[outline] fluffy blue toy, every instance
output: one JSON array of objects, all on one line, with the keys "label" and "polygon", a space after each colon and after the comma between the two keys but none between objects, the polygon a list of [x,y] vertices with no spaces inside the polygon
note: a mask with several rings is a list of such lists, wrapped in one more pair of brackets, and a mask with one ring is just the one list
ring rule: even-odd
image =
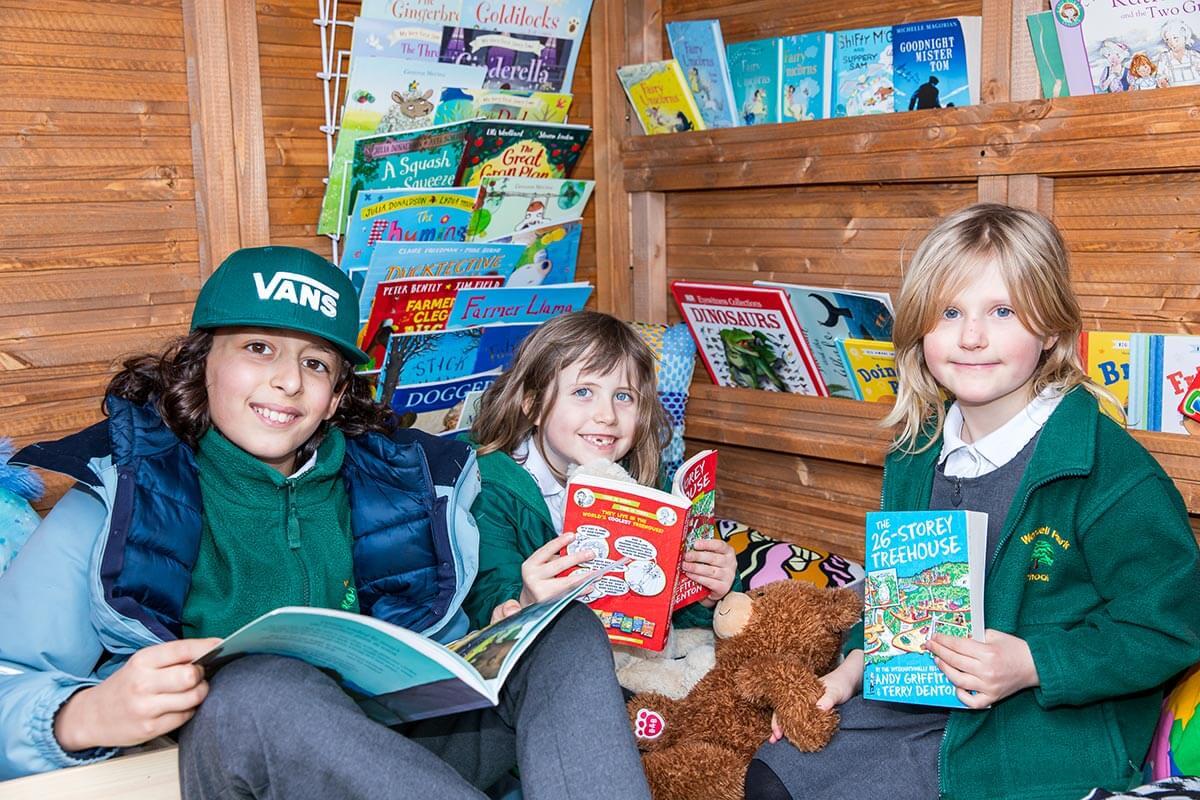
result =
[{"label": "fluffy blue toy", "polygon": [[40,477],[28,468],[12,466],[8,463],[14,452],[14,448],[10,439],[0,437],[0,576],[4,573],[21,547],[40,522],[40,518],[30,505],[30,501],[42,497],[43,483]]}]

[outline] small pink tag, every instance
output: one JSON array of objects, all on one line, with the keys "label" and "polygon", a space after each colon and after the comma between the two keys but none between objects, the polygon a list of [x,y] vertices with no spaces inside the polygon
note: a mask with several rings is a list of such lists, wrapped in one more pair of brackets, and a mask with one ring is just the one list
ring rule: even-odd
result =
[{"label": "small pink tag", "polygon": [[659,713],[649,709],[642,708],[637,711],[635,725],[635,737],[643,739],[658,739],[662,734],[665,727],[664,719]]}]

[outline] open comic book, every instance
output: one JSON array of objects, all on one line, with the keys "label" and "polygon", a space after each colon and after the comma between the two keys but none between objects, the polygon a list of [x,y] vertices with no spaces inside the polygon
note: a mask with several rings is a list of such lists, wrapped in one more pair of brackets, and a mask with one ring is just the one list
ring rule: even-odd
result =
[{"label": "open comic book", "polygon": [[682,572],[682,555],[696,540],[715,536],[714,520],[717,453],[708,449],[687,460],[677,471],[670,493],[642,485],[608,478],[576,473],[567,484],[563,531],[577,534],[565,551],[593,550],[595,558],[579,567],[607,572],[581,598],[602,618],[611,642],[661,651],[666,643],[672,612],[707,596],[708,591]]},{"label": "open comic book", "polygon": [[336,610],[301,607],[285,607],[266,613],[233,633],[195,662],[213,671],[236,657],[249,654],[271,654],[301,659],[332,675],[372,718],[389,725],[496,705],[504,682],[523,653],[566,605],[595,584],[604,573],[597,571],[576,587],[550,599],[527,606],[515,614],[464,637],[447,646],[419,634],[372,617]]}]

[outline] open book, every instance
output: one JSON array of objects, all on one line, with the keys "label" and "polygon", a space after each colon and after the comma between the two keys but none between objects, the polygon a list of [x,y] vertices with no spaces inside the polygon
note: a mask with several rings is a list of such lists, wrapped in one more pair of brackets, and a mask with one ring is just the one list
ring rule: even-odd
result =
[{"label": "open book", "polygon": [[372,718],[389,725],[496,705],[504,682],[522,654],[565,606],[596,583],[604,573],[597,571],[577,586],[553,598],[525,607],[514,615],[469,634],[450,645],[443,645],[414,632],[365,615],[335,610],[292,606],[275,609],[244,625],[195,662],[213,671],[236,657],[249,654],[271,654],[301,659],[332,675]]},{"label": "open book", "polygon": [[609,574],[596,581],[580,599],[588,602],[604,623],[611,642],[659,651],[665,646],[671,615],[675,610],[706,597],[709,592],[681,571],[684,551],[696,540],[715,536],[714,518],[717,453],[708,449],[687,460],[677,471],[670,494],[641,484],[576,473],[567,484],[563,531],[577,534],[565,551],[593,550],[595,558],[578,568],[582,570],[601,570]]}]

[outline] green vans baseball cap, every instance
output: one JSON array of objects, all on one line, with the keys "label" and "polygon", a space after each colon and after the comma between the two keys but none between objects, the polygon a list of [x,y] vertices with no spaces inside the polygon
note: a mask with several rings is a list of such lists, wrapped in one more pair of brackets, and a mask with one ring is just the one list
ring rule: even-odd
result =
[{"label": "green vans baseball cap", "polygon": [[357,346],[358,322],[358,300],[356,291],[349,277],[326,259],[306,249],[286,245],[239,249],[227,257],[202,286],[193,311],[191,330],[236,326],[253,326],[305,332],[329,341],[355,365],[368,362],[370,357]]}]

